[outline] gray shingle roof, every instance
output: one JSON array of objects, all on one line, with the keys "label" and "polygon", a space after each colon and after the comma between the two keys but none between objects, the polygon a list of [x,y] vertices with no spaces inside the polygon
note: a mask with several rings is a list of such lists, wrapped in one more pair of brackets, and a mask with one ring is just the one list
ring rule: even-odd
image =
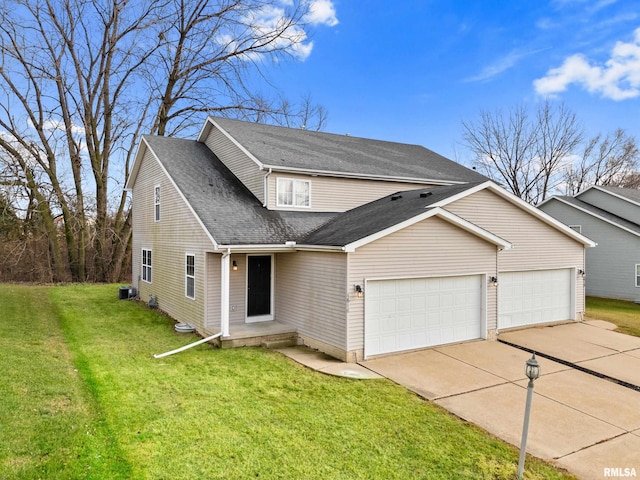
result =
[{"label": "gray shingle roof", "polygon": [[221,244],[281,244],[287,241],[299,241],[300,238],[335,216],[335,213],[293,212],[269,211],[256,198],[205,145],[196,141],[144,135],[144,138],[185,197],[216,241]]},{"label": "gray shingle roof", "polygon": [[341,135],[246,122],[216,117],[212,119],[262,163],[277,168],[292,168],[318,171],[337,172],[345,174],[421,179],[448,182],[479,182],[489,180],[480,174],[419,145],[412,145]]},{"label": "gray shingle roof", "polygon": [[426,212],[430,206],[474,187],[481,182],[462,185],[433,187],[415,190],[410,190],[396,193],[343,213],[320,227],[301,240],[303,244],[321,245],[344,246],[369,236]]},{"label": "gray shingle roof", "polygon": [[615,187],[603,186],[599,186],[596,188],[609,192],[627,199],[631,201],[636,203],[640,203],[640,190],[627,188]]},{"label": "gray shingle roof", "polygon": [[638,234],[640,234],[640,225],[601,209],[571,196],[555,196],[551,198],[561,199],[567,203],[594,215],[596,215]]}]

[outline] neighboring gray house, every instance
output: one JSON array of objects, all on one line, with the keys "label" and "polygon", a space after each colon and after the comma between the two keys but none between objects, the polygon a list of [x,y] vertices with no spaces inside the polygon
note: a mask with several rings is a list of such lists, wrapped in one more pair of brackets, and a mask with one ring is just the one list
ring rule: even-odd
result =
[{"label": "neighboring gray house", "polygon": [[597,243],[597,248],[589,249],[586,254],[586,295],[635,301],[640,301],[640,190],[600,186],[594,186],[574,196],[554,196],[542,203],[539,208]]},{"label": "neighboring gray house", "polygon": [[584,311],[583,269],[584,249],[593,242],[501,188],[484,177],[423,147],[208,117],[197,141],[143,136],[126,188],[132,193],[133,251],[133,282],[145,302],[153,295],[162,309],[178,321],[191,323],[203,335],[221,334],[222,345],[250,344],[284,335],[346,361],[472,339],[495,337],[499,330],[527,325],[581,319]]}]

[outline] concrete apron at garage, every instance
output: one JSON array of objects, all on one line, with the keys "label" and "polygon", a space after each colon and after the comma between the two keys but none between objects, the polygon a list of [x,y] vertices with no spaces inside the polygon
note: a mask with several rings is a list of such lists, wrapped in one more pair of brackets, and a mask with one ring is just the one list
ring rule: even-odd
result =
[{"label": "concrete apron at garage", "polygon": [[[574,369],[570,366],[539,357],[543,375],[536,381],[528,440],[528,453],[554,462],[584,479],[605,479],[605,468],[634,468],[640,476],[640,397],[640,392]],[[479,426],[517,447],[520,445],[526,395],[527,380],[524,373],[524,363],[532,354],[502,343],[489,341],[474,341],[374,359],[364,362],[364,366],[404,386],[447,409],[458,416]],[[599,334],[607,330],[591,326]]]}]

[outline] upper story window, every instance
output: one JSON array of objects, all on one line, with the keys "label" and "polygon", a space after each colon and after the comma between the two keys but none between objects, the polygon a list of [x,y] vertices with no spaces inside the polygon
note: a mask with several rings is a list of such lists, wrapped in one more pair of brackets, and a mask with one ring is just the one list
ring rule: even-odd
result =
[{"label": "upper story window", "polygon": [[310,181],[304,180],[298,180],[283,178],[278,178],[277,183],[277,206],[310,207]]},{"label": "upper story window", "polygon": [[142,249],[142,280],[151,284],[152,280],[152,251],[149,249]]},{"label": "upper story window", "polygon": [[185,271],[185,296],[191,299],[195,299],[195,255],[191,254],[186,254]]},{"label": "upper story window", "polygon": [[160,187],[159,185],[154,187],[154,221],[159,223],[160,219]]}]

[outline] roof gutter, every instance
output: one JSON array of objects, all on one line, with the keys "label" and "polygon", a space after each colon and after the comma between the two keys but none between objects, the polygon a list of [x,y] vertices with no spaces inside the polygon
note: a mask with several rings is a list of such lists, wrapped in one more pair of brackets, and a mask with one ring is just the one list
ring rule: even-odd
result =
[{"label": "roof gutter", "polygon": [[451,180],[441,180],[420,178],[408,177],[397,177],[385,175],[367,174],[363,174],[359,173],[309,169],[297,167],[285,167],[273,165],[262,165],[261,170],[268,169],[270,174],[273,171],[279,172],[304,174],[318,176],[358,179],[359,180],[372,180],[394,182],[405,182],[429,185],[442,185],[444,186],[470,183],[465,181]]}]

